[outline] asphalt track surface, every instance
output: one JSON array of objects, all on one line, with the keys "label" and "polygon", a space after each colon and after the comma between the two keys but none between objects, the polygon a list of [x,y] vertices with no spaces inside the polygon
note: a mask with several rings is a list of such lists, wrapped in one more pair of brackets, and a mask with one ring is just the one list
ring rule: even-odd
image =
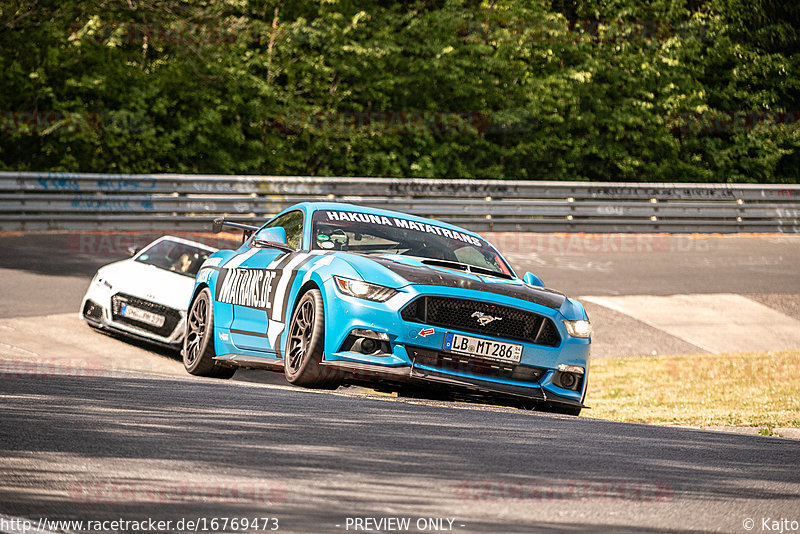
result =
[{"label": "asphalt track surface", "polygon": [[[66,236],[11,236],[0,237],[3,290],[0,299],[0,352],[4,366],[0,378],[0,515],[53,520],[169,519],[175,532],[177,520],[278,517],[281,532],[391,532],[385,528],[354,529],[354,519],[411,518],[410,532],[435,531],[416,528],[420,519],[454,520],[450,532],[766,532],[779,521],[800,521],[800,447],[796,440],[620,423],[458,403],[404,400],[343,390],[323,393],[292,388],[278,379],[262,380],[263,373],[239,372],[231,382],[190,377],[170,354],[95,333],[76,319],[77,305],[96,267],[124,255],[118,250],[77,250]],[[733,292],[756,295],[791,314],[798,292],[798,247],[791,238],[717,238],[710,249],[665,250],[649,253],[596,250],[595,243],[574,252],[542,249],[511,253],[515,268],[535,270],[548,284],[576,295],[675,294],[670,288],[682,283],[682,293]]]}]

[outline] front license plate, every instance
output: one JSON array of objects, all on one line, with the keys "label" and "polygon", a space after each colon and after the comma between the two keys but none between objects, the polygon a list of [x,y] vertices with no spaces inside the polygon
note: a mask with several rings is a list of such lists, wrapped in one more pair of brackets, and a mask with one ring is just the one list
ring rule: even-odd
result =
[{"label": "front license plate", "polygon": [[498,360],[516,363],[520,361],[522,353],[523,345],[500,342],[453,333],[448,332],[445,336],[443,349],[444,351]]},{"label": "front license plate", "polygon": [[142,322],[152,326],[159,327],[163,326],[165,322],[165,317],[145,310],[128,305],[124,305],[121,311],[121,315],[124,317]]}]

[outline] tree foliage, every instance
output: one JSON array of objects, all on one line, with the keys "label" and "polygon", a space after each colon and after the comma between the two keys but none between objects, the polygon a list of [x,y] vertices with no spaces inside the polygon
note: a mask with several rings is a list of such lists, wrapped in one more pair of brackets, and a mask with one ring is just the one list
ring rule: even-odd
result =
[{"label": "tree foliage", "polygon": [[5,0],[0,7],[0,169],[153,173],[163,172],[625,181],[797,182],[800,175],[800,11],[793,4],[776,0],[660,0],[645,4],[631,0],[474,1],[434,0],[402,4],[381,1],[129,0],[81,1]]}]

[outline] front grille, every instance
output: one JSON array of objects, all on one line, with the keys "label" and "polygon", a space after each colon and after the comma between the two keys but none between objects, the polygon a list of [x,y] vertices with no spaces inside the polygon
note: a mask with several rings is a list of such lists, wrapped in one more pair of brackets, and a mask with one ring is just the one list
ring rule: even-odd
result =
[{"label": "front grille", "polygon": [[[558,346],[561,340],[553,322],[547,317],[531,312],[504,306],[469,300],[443,297],[420,297],[405,306],[400,316],[407,321],[453,329],[505,339],[513,339],[548,346]],[[483,326],[478,322],[478,318],[474,316],[477,312],[499,318]]]},{"label": "front grille", "polygon": [[95,321],[102,321],[103,317],[102,308],[94,302],[90,300],[87,300],[84,307],[83,311],[83,315],[87,318],[91,319]]},{"label": "front grille", "polygon": [[[162,337],[168,337],[174,330],[181,318],[180,314],[177,310],[136,297],[122,293],[118,293],[111,297],[112,305],[112,316],[115,321],[133,326],[137,328],[151,332]],[[158,327],[127,317],[121,315],[122,308],[125,304],[164,316],[165,320],[163,325]]]},{"label": "front grille", "polygon": [[446,371],[457,372],[486,377],[510,379],[525,382],[537,382],[546,370],[511,363],[472,358],[454,354],[412,347],[407,349],[415,365],[422,365]]}]

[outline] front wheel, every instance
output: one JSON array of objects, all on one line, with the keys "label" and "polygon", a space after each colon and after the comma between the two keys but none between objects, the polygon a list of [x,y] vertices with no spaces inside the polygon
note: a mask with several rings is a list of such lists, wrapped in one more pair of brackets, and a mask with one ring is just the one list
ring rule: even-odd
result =
[{"label": "front wheel", "polygon": [[186,334],[184,338],[182,355],[185,369],[191,374],[201,376],[224,379],[231,378],[237,369],[222,366],[214,360],[215,355],[213,335],[213,316],[211,294],[209,288],[203,288],[193,302],[188,313]]},{"label": "front wheel", "polygon": [[295,385],[312,388],[319,388],[336,389],[339,384],[335,370],[328,369],[321,365],[324,352],[324,324],[325,320],[322,293],[316,289],[311,289],[305,293],[298,303],[291,318],[284,357],[284,368],[286,379],[291,383]]}]

